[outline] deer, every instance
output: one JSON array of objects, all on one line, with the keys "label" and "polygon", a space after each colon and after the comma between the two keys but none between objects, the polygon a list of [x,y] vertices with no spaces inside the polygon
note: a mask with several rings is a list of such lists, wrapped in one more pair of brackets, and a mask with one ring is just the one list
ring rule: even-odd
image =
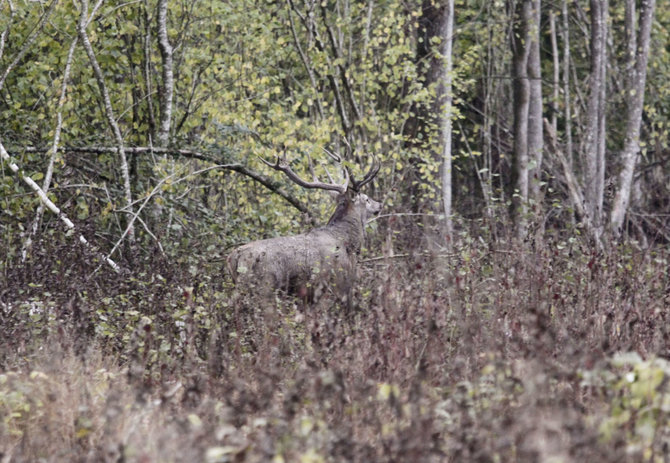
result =
[{"label": "deer", "polygon": [[[367,220],[381,211],[383,205],[360,192],[361,188],[370,183],[378,173],[381,165],[375,156],[372,165],[361,181],[356,181],[346,167],[342,169],[344,179],[343,183],[335,183],[327,169],[325,170],[330,183],[320,182],[314,172],[311,160],[309,166],[315,181],[305,181],[291,168],[284,153],[273,162],[260,158],[262,162],[273,169],[281,172],[291,181],[303,188],[330,191],[335,198],[336,207],[326,225],[296,235],[278,237],[250,242],[234,249],[228,256],[227,267],[235,286],[262,292],[278,290],[312,302],[324,289],[347,300],[355,280],[358,258],[365,239],[365,228]],[[341,165],[341,156],[326,151],[337,163]]]}]

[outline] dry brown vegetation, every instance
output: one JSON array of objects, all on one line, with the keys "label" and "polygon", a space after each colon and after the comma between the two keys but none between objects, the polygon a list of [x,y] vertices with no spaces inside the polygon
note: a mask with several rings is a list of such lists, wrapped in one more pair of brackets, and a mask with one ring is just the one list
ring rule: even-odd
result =
[{"label": "dry brown vegetation", "polygon": [[114,277],[100,271],[90,278],[92,267],[70,249],[46,249],[45,254],[63,256],[59,264],[37,258],[6,271],[7,283],[0,290],[0,462],[109,462],[264,461],[284,462],[535,461],[666,461],[670,454],[669,333],[670,282],[667,250],[644,251],[629,247],[598,255],[575,240],[548,242],[540,246],[491,246],[461,237],[450,254],[418,254],[363,263],[354,306],[342,307],[327,297],[307,306],[293,299],[258,300],[249,295],[234,294],[212,263],[189,272],[155,260],[129,277]]}]

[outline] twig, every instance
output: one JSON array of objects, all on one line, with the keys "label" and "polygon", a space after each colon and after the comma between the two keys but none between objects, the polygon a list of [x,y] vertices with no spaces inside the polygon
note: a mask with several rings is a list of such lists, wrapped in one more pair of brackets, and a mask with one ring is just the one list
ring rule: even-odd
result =
[{"label": "twig", "polygon": [[369,219],[366,223],[370,223],[382,218],[392,217],[411,216],[439,217],[444,214],[424,213],[390,213],[388,214],[383,214],[375,216]]},{"label": "twig", "polygon": [[440,258],[451,257],[455,257],[459,255],[458,253],[453,252],[449,253],[434,254],[428,253],[416,253],[396,254],[388,256],[381,256],[365,259],[358,262],[362,264],[380,261],[388,259],[405,258],[418,256],[419,257],[435,257]]}]

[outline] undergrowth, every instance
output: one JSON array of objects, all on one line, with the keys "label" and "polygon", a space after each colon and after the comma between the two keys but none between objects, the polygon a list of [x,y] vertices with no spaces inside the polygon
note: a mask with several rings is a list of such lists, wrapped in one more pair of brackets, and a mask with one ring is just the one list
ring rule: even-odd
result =
[{"label": "undergrowth", "polygon": [[60,260],[33,259],[4,269],[5,283],[0,290],[0,462],[104,461],[305,462],[667,461],[670,454],[670,346],[668,253],[624,247],[602,255],[573,241],[496,248],[463,238],[446,254],[408,253],[362,263],[353,304],[345,305],[328,296],[309,304],[278,295],[268,300],[234,292],[215,263],[205,263],[181,272],[167,262],[151,261],[130,276],[113,276],[72,255],[72,250],[44,250]]}]

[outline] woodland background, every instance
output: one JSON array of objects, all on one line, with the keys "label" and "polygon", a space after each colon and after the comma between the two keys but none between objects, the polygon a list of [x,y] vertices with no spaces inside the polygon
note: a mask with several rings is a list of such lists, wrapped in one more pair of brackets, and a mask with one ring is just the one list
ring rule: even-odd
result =
[{"label": "woodland background", "polygon": [[[0,461],[666,461],[670,458],[669,201],[670,9],[666,0],[322,1],[50,1],[0,0],[0,445]],[[279,295],[271,301],[235,292],[224,272],[224,258],[233,246],[255,239],[297,233],[325,222],[333,206],[326,194],[298,189],[259,161],[285,152],[305,175],[310,157],[324,175],[325,149],[339,153],[355,173],[365,172],[376,155],[382,162],[381,172],[365,193],[384,203],[383,213],[370,224],[352,308],[326,297],[309,304]]]}]

